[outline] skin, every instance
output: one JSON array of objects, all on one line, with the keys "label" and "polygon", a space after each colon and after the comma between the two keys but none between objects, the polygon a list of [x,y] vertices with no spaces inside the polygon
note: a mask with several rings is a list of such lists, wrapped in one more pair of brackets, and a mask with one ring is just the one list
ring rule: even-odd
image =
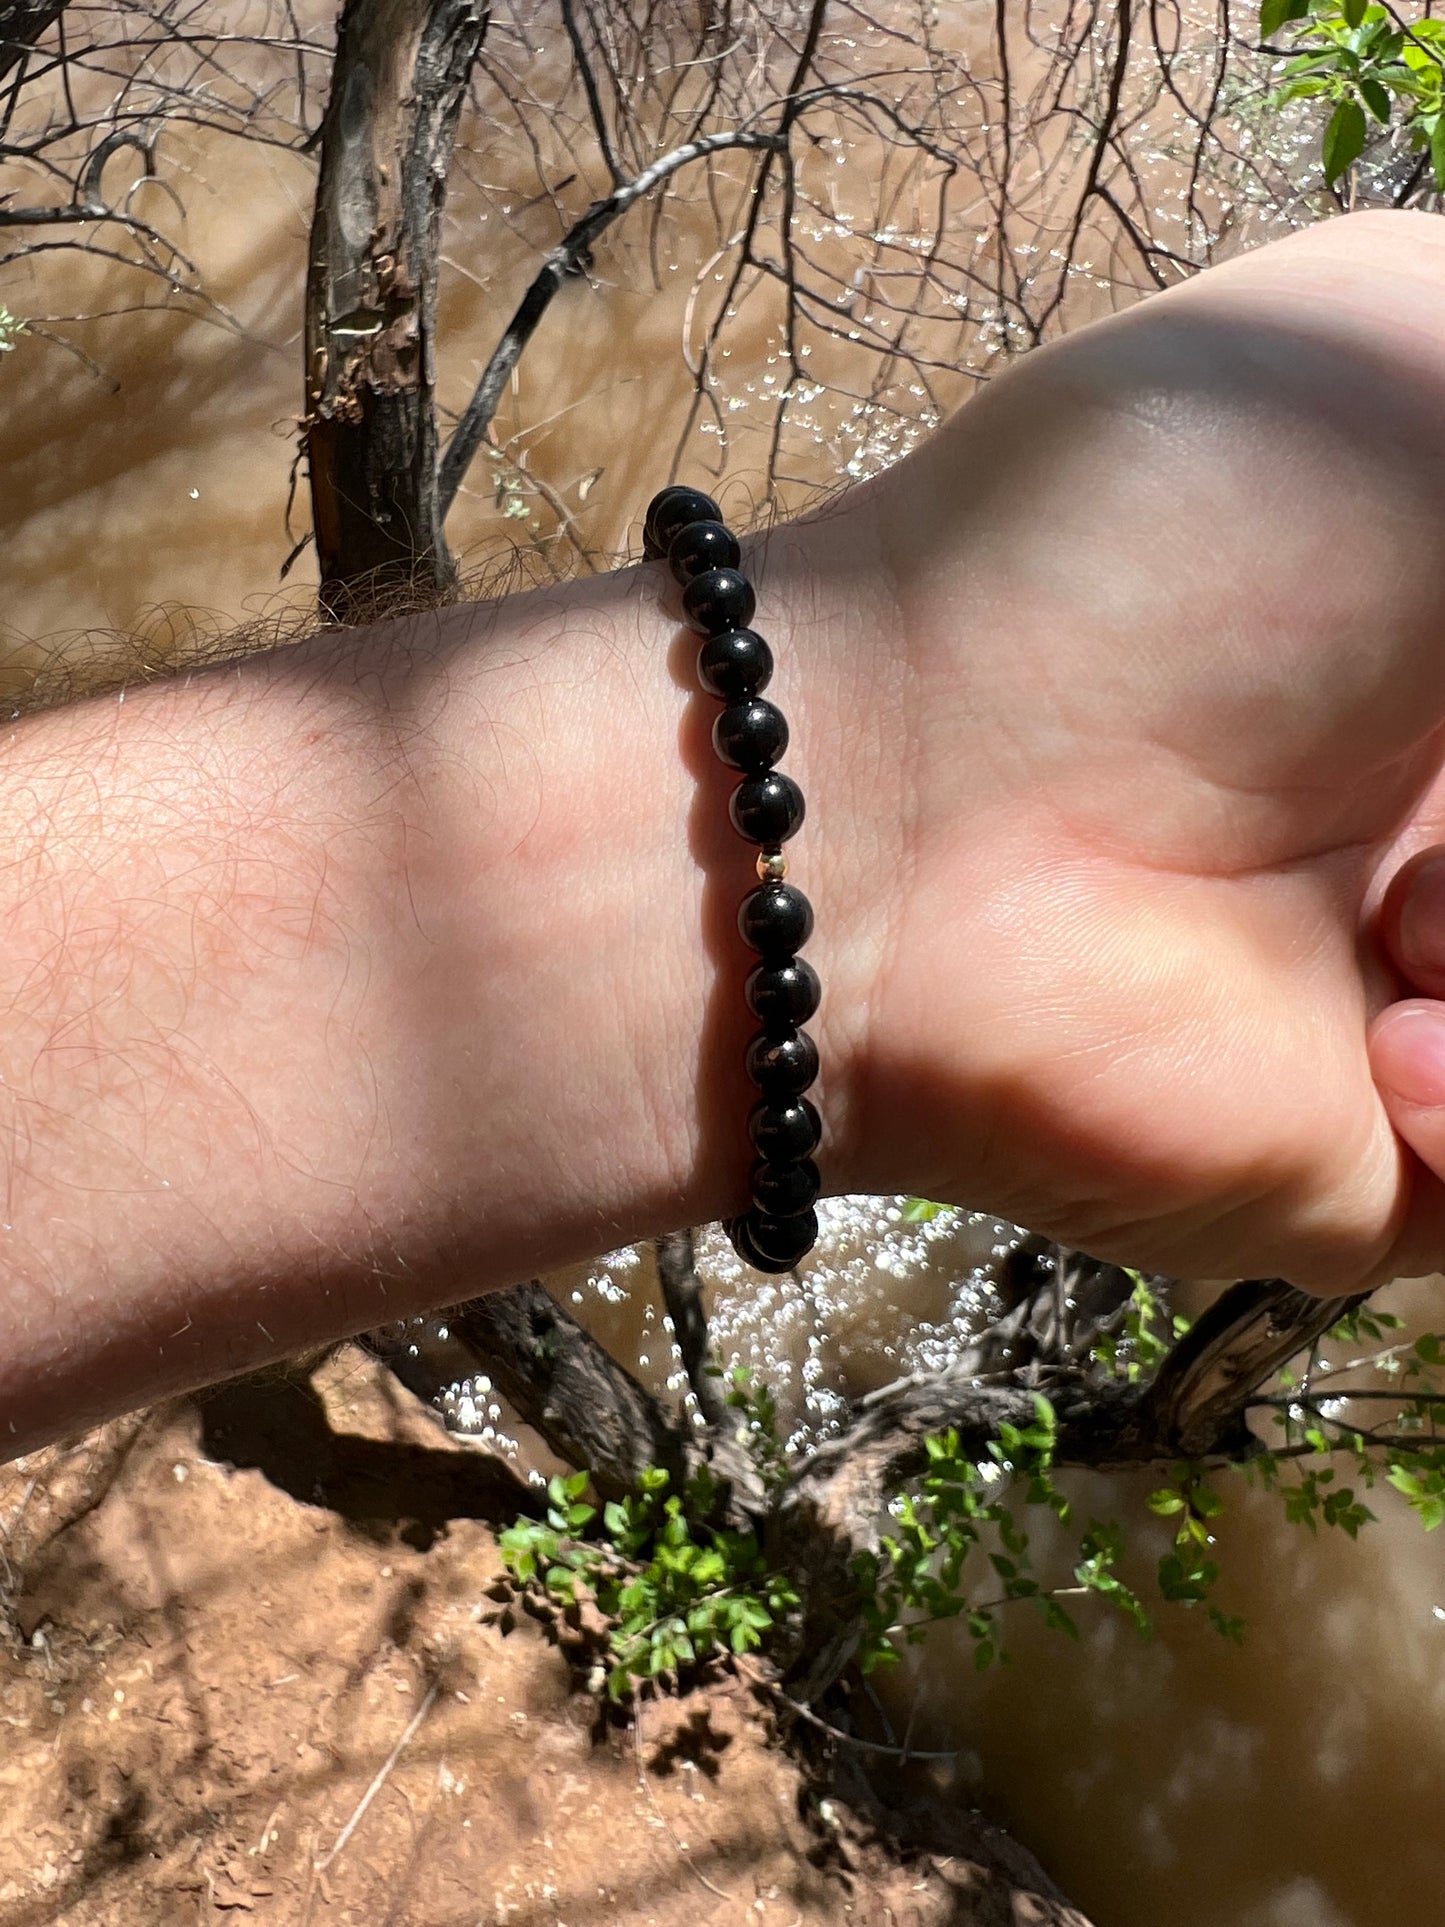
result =
[{"label": "skin", "polygon": [[[1445,228],[1430,216],[1354,216],[1260,252],[1028,359],[894,471],[749,551],[810,820],[790,850],[817,913],[825,1183],[834,1192],[905,1189],[998,1211],[1103,1255],[1187,1275],[1279,1275],[1332,1294],[1445,1261],[1445,542]],[[0,748],[0,812],[10,829],[0,880],[0,1447],[16,1452],[123,1407],[745,1203],[744,953],[732,922],[752,857],[726,827],[727,782],[706,741],[715,706],[691,691],[694,642],[674,627],[655,567],[335,638],[22,721]]]}]

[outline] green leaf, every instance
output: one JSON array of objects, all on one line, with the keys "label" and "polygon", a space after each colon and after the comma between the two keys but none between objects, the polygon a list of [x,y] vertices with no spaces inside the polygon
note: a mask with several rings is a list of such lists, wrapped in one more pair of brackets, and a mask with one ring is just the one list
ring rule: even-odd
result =
[{"label": "green leaf", "polygon": [[1182,1496],[1172,1488],[1162,1488],[1150,1494],[1146,1502],[1150,1511],[1158,1516],[1165,1517],[1184,1511],[1185,1502]]},{"label": "green leaf", "polygon": [[1039,1601],[1046,1623],[1053,1629],[1064,1633],[1076,1641],[1080,1638],[1079,1628],[1072,1616],[1054,1599],[1046,1595],[1041,1595]]},{"label": "green leaf", "polygon": [[1366,12],[1367,0],[1341,0],[1341,12],[1350,29],[1357,29],[1363,24]]},{"label": "green leaf", "polygon": [[945,1213],[949,1206],[918,1197],[911,1197],[906,1201],[901,1214],[902,1222],[910,1224],[932,1222]]},{"label": "green leaf", "polygon": [[1365,104],[1376,120],[1382,124],[1388,124],[1391,116],[1391,103],[1389,93],[1379,80],[1371,77],[1363,77],[1360,82],[1360,92]]},{"label": "green leaf", "polygon": [[1308,0],[1262,0],[1260,11],[1260,36],[1262,40],[1270,40],[1286,23],[1306,17],[1308,10]]},{"label": "green leaf", "polygon": [[1367,138],[1367,127],[1364,109],[1357,100],[1344,100],[1336,107],[1326,128],[1323,143],[1323,158],[1327,183],[1332,185],[1347,172],[1363,151]]}]

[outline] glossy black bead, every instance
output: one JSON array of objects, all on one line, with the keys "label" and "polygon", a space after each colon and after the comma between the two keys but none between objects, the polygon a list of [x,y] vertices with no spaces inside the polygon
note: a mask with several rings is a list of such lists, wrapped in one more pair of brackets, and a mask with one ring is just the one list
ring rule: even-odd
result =
[{"label": "glossy black bead", "polygon": [[716,502],[700,490],[674,485],[658,493],[649,505],[645,520],[644,541],[645,551],[649,556],[656,557],[666,554],[674,537],[683,526],[693,522],[721,520],[721,512]]},{"label": "glossy black bead", "polygon": [[785,752],[790,738],[787,723],[782,711],[762,697],[754,697],[728,706],[717,715],[713,730],[714,749],[722,761],[739,770],[759,773],[770,769]]},{"label": "glossy black bead", "polygon": [[697,660],[698,680],[706,692],[727,702],[735,702],[756,694],[766,687],[772,676],[774,664],[770,647],[764,639],[751,629],[744,628],[709,637],[700,647]]},{"label": "glossy black bead", "polygon": [[750,1234],[747,1217],[741,1216],[725,1222],[724,1228],[738,1256],[753,1269],[766,1273],[782,1273],[792,1269],[791,1262],[773,1262],[754,1247]]},{"label": "glossy black bead", "polygon": [[812,907],[805,895],[794,886],[780,881],[760,885],[745,896],[738,914],[738,926],[744,940],[751,949],[768,961],[785,961],[804,947],[812,933],[814,922]]},{"label": "glossy black bead", "polygon": [[813,1084],[818,1074],[819,1057],[816,1045],[807,1031],[792,1030],[778,1037],[761,1031],[750,1042],[744,1059],[748,1075],[767,1099],[774,1101],[799,1096]]},{"label": "glossy black bead", "polygon": [[678,530],[668,548],[667,559],[675,580],[684,585],[703,572],[716,568],[736,569],[742,557],[737,538],[718,521],[689,522]]},{"label": "glossy black bead", "polygon": [[763,1159],[778,1164],[809,1158],[820,1143],[822,1131],[821,1118],[815,1106],[805,1097],[790,1102],[774,1104],[764,1101],[754,1107],[748,1119],[748,1130],[754,1147]]},{"label": "glossy black bead", "polygon": [[756,1269],[773,1274],[791,1270],[816,1242],[818,1227],[816,1213],[810,1210],[795,1217],[778,1218],[753,1210],[727,1224],[726,1229],[739,1255]]},{"label": "glossy black bead", "polygon": [[770,1029],[777,1031],[805,1023],[818,1010],[821,994],[820,980],[811,965],[800,957],[781,964],[760,964],[750,973],[745,986],[745,995],[749,1008],[757,1019]]},{"label": "glossy black bead", "polygon": [[754,1166],[751,1176],[751,1193],[755,1209],[775,1218],[793,1217],[811,1209],[821,1192],[821,1178],[817,1165],[809,1159],[783,1164],[761,1161]]},{"label": "glossy black bead", "polygon": [[682,599],[683,611],[689,623],[702,633],[711,635],[746,627],[754,614],[756,603],[753,588],[735,568],[714,568],[694,577],[684,589]]},{"label": "glossy black bead", "polygon": [[777,771],[770,771],[765,775],[750,777],[738,786],[729,802],[729,816],[737,832],[747,840],[764,845],[778,845],[790,839],[802,825],[806,811],[804,793],[791,778]]}]

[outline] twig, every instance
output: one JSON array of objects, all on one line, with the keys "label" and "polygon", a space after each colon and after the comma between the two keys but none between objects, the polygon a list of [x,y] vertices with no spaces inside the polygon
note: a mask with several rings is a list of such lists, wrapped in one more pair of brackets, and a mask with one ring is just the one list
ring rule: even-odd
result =
[{"label": "twig", "polygon": [[786,137],[778,134],[737,130],[704,135],[655,160],[632,179],[592,205],[548,256],[527,290],[490,359],[442,457],[438,492],[439,513],[444,518],[470,465],[480,447],[510,376],[557,291],[587,260],[592,243],[630,207],[691,162],[734,149],[775,150]]},{"label": "twig", "polygon": [[865,1740],[832,1725],[804,1703],[794,1700],[774,1681],[739,1657],[734,1662],[741,1672],[785,1707],[796,1717],[835,1741],[863,1752],[906,1760],[940,1761],[957,1759],[960,1749],[922,1751],[905,1744],[901,1746]]},{"label": "twig", "polygon": [[324,1873],[343,1850],[430,1710],[440,1690],[440,1681],[434,1680],[406,1728],[370,1784],[329,1852],[312,1864],[317,1875]]}]

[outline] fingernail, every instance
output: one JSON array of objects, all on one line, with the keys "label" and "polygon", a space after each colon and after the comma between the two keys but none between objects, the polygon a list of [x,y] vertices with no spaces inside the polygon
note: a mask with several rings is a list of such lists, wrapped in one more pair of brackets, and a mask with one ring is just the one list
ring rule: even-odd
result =
[{"label": "fingernail", "polygon": [[1371,1037],[1371,1060],[1376,1081],[1410,1105],[1425,1108],[1445,1107],[1445,1004],[1416,1002],[1397,1005],[1378,1020]]},{"label": "fingernail", "polygon": [[1438,972],[1445,968],[1445,856],[1424,861],[1411,877],[1400,915],[1399,930],[1400,961],[1411,971]]}]

